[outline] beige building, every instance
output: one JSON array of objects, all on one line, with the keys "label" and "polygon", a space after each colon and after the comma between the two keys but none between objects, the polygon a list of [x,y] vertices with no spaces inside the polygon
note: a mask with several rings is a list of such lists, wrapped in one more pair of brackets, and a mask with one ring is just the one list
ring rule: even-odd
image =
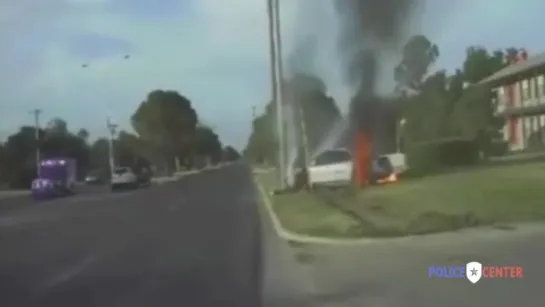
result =
[{"label": "beige building", "polygon": [[486,84],[490,85],[494,94],[493,97],[497,103],[496,116],[504,117],[506,121],[503,131],[504,140],[508,142],[510,151],[515,151],[540,148],[545,146],[545,52],[532,57],[527,57],[526,52],[522,50],[516,61],[482,81],[481,84]]}]

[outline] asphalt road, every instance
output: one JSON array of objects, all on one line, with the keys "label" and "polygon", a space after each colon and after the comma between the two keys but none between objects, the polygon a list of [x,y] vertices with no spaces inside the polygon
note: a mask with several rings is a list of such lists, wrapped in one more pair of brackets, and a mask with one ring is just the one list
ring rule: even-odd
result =
[{"label": "asphalt road", "polygon": [[[308,246],[301,248],[301,252],[312,255],[312,261],[306,264],[311,272],[313,295],[321,306],[344,307],[369,306],[392,307],[408,306],[429,307],[451,307],[470,306],[493,307],[532,306],[542,306],[545,297],[543,284],[545,280],[545,229],[544,225],[520,225],[510,230],[470,230],[447,234],[408,238],[390,241],[386,240],[355,246]],[[465,279],[429,279],[428,274],[428,266],[463,266],[470,261],[478,261],[484,265],[503,266],[521,266],[523,270],[523,279],[483,279],[474,285]]]},{"label": "asphalt road", "polygon": [[258,209],[257,196],[249,170],[240,164],[185,177],[179,181],[129,193],[89,193],[43,203],[26,203],[20,198],[19,205],[9,204],[0,213],[0,306],[110,307],[129,306],[253,307],[266,306],[308,306],[306,273],[298,270],[288,247],[274,235],[268,220]]}]

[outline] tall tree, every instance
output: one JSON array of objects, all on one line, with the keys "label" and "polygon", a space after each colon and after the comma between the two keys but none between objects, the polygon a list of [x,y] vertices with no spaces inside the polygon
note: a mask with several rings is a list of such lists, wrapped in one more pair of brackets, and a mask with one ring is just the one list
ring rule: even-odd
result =
[{"label": "tall tree", "polygon": [[194,139],[193,142],[193,146],[197,155],[208,157],[210,158],[212,162],[216,163],[220,161],[222,156],[222,145],[217,134],[210,127],[204,126],[200,126],[196,128]]},{"label": "tall tree", "polygon": [[[327,95],[327,90],[324,81],[317,77],[311,75],[299,74],[288,80],[285,81],[284,86],[287,107],[294,115],[293,122],[290,122],[287,128],[298,136],[294,146],[302,146],[303,141],[299,136],[303,135],[302,127],[304,123],[306,137],[311,151],[318,147],[329,131],[334,123],[341,118],[340,112],[334,100]],[[265,113],[253,120],[252,125],[252,132],[250,136],[246,147],[243,152],[243,155],[252,161],[260,163],[275,163],[278,149],[276,131],[276,106],[273,102],[269,102],[265,108]]]},{"label": "tall tree", "polygon": [[196,112],[187,98],[174,91],[155,90],[149,93],[146,100],[141,103],[135,113],[132,115],[131,120],[134,130],[145,140],[157,147],[163,152],[168,165],[173,166],[174,158],[178,152],[183,151],[183,142],[191,139],[194,134],[198,119]]},{"label": "tall tree", "polygon": [[77,137],[78,137],[84,140],[85,141],[87,141],[90,135],[88,131],[89,130],[87,130],[83,128],[82,128],[76,133]]},{"label": "tall tree", "polygon": [[64,119],[56,117],[49,121],[46,127],[46,132],[49,134],[54,135],[52,134],[59,135],[63,135],[69,133],[68,129],[68,125],[66,121]]},{"label": "tall tree", "polygon": [[476,83],[491,75],[505,66],[505,56],[506,56],[502,50],[497,50],[491,53],[490,54],[486,48],[479,46],[472,46],[466,49],[466,57],[463,63],[463,73],[465,81],[471,84]]},{"label": "tall tree", "polygon": [[240,155],[238,151],[234,148],[231,146],[226,146],[223,150],[223,160],[231,162],[240,159]]},{"label": "tall tree", "polygon": [[419,89],[424,77],[428,72],[429,68],[436,60],[439,56],[439,49],[437,45],[433,43],[426,37],[422,35],[416,35],[411,37],[404,47],[402,53],[402,61],[395,67],[394,76],[396,83],[401,87],[407,87],[415,89]]}]

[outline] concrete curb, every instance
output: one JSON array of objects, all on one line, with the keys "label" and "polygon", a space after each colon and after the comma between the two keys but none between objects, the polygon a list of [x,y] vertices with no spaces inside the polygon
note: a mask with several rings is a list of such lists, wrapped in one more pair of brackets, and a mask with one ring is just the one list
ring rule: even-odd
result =
[{"label": "concrete curb", "polygon": [[358,245],[367,244],[380,241],[384,241],[385,239],[364,238],[352,239],[335,239],[324,237],[319,237],[295,233],[284,228],[280,220],[274,211],[271,200],[268,194],[260,183],[256,181],[256,184],[260,193],[264,205],[272,221],[273,226],[278,235],[283,239],[289,241],[293,241],[301,243],[314,244],[341,245]]}]

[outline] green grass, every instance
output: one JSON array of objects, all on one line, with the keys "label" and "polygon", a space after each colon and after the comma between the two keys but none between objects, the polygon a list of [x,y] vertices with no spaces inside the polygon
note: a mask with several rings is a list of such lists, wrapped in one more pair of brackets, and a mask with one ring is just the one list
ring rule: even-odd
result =
[{"label": "green grass", "polygon": [[[273,196],[273,207],[285,227],[295,232],[332,237],[383,236],[397,236],[457,230],[466,227],[495,224],[499,225],[523,221],[543,220],[545,216],[545,195],[543,191],[545,180],[545,162],[536,162],[517,165],[507,165],[474,169],[454,173],[437,175],[419,179],[403,180],[397,183],[383,186],[372,187],[350,193],[342,192],[326,192],[331,202],[324,202],[322,198],[312,193],[300,192],[292,194]],[[274,173],[260,174],[259,179],[263,186],[269,189],[274,186]]]},{"label": "green grass", "polygon": [[[360,234],[353,232],[358,226],[358,222],[340,211],[325,204],[318,198],[314,195],[305,191],[289,194],[269,196],[274,210],[285,228],[296,233],[319,236],[334,237],[356,237]],[[256,174],[257,180],[268,193],[276,188],[275,172],[260,174]]]}]

